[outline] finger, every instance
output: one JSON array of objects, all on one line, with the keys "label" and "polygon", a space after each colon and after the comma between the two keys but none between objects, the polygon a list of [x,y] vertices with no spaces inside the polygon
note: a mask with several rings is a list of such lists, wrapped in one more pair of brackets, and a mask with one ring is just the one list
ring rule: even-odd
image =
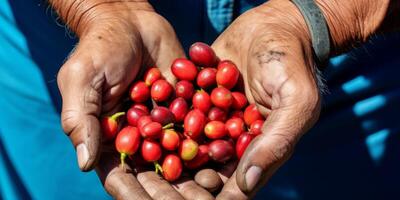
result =
[{"label": "finger", "polygon": [[[288,136],[277,134],[272,135],[274,136],[266,135],[261,135],[254,139],[248,147],[243,157],[238,166],[236,176],[236,180],[240,189],[244,192],[249,195],[253,193],[259,189],[259,187],[263,186],[270,177],[289,157],[292,152],[294,147],[295,139]],[[254,156],[256,155],[263,155],[261,156]]]},{"label": "finger", "polygon": [[[156,26],[149,26],[146,24],[140,24],[142,33],[143,42],[145,47],[157,46],[156,51],[149,52],[150,56],[149,58],[145,58],[145,62],[149,63],[150,66],[156,65],[160,70],[165,79],[169,82],[174,85],[176,80],[170,69],[171,65],[176,58],[186,58],[185,53],[177,37],[173,28],[166,19],[162,18],[158,18],[155,20],[159,20],[159,23],[163,28]],[[160,32],[159,34],[162,38],[156,41],[147,39],[146,35],[153,32]],[[141,17],[154,17],[152,16],[147,16],[147,12]],[[141,21],[138,23],[142,23]]]},{"label": "finger", "polygon": [[174,187],[185,199],[190,200],[210,200],[215,198],[208,192],[208,191],[196,184],[197,183],[190,178],[187,174],[182,174],[181,178],[175,182],[173,184]]},{"label": "finger", "polygon": [[210,192],[215,192],[219,190],[222,187],[223,183],[219,175],[215,170],[211,169],[203,169],[199,171],[198,171],[195,176],[194,179],[197,184],[205,189]]},{"label": "finger", "polygon": [[127,164],[124,171],[122,167],[119,167],[119,162],[120,162],[118,154],[112,153],[103,153],[97,166],[96,171],[102,182],[106,190],[113,198],[121,200],[136,199],[152,199],[142,186],[140,184],[136,178],[130,171],[130,168]]},{"label": "finger", "polygon": [[232,177],[227,180],[229,181],[227,181],[222,189],[222,191],[217,195],[216,199],[219,200],[227,200],[231,199],[240,200],[245,200],[250,198],[240,190],[237,184],[236,179],[236,175],[237,174],[233,173]]},{"label": "finger", "polygon": [[[243,192],[250,195],[259,189],[271,176],[290,156],[298,139],[313,125],[318,117],[319,109],[319,93],[314,78],[311,73],[311,68],[305,63],[304,52],[296,42],[286,44],[281,42],[275,45],[274,42],[269,41],[267,46],[262,43],[255,48],[255,55],[262,55],[250,60],[249,64],[258,70],[258,74],[253,72],[250,74],[256,74],[253,80],[249,81],[252,89],[252,93],[259,108],[262,108],[264,115],[269,108],[265,108],[267,104],[271,104],[271,112],[263,126],[262,134],[254,139],[247,148],[240,162],[236,171],[236,180],[239,187]],[[268,77],[262,78],[260,74],[268,74]],[[265,99],[269,94],[272,99]]]},{"label": "finger", "polygon": [[78,163],[81,170],[87,171],[93,168],[98,158],[101,138],[98,117],[101,111],[101,105],[102,85],[105,78],[96,74],[90,58],[82,56],[78,57],[79,51],[78,49],[76,54],[67,61],[60,70],[58,74],[58,84],[62,97],[63,102],[61,116],[62,127],[71,140],[77,152]]},{"label": "finger", "polygon": [[236,169],[238,162],[236,159],[228,162],[215,169],[204,169],[197,172],[194,179],[197,184],[211,192],[214,192],[219,190],[223,184],[225,184],[232,175]]},{"label": "finger", "polygon": [[137,174],[137,178],[140,183],[145,189],[147,192],[153,199],[174,200],[184,199],[171,185],[170,183],[165,180],[153,171],[142,171]]}]

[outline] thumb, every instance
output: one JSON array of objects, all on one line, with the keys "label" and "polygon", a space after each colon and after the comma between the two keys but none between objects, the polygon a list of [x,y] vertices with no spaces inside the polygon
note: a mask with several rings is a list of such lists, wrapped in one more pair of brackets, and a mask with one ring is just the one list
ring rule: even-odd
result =
[{"label": "thumb", "polygon": [[119,31],[121,28],[119,23],[101,23],[97,22],[84,35],[80,37],[79,43],[75,51],[61,68],[58,74],[57,80],[63,102],[61,116],[61,121],[64,131],[69,137],[76,149],[78,162],[79,166],[82,171],[88,171],[94,168],[100,155],[101,137],[102,136],[100,123],[98,118],[101,114],[115,109],[123,93],[139,71],[142,58],[141,40],[139,34],[135,31],[135,27],[130,27],[132,32],[127,33]]},{"label": "thumb", "polygon": [[[290,156],[297,140],[296,135],[299,135],[299,130],[289,128],[288,125],[293,122],[284,122],[288,119],[283,116],[290,114],[286,112],[277,111],[271,113],[263,126],[263,133],[254,139],[247,148],[238,166],[236,176],[238,187],[245,193],[251,193],[258,188],[257,187],[265,184],[270,177]],[[289,123],[286,125],[283,123]]]},{"label": "thumb", "polygon": [[[260,80],[261,89],[252,89],[252,93],[255,98],[255,101],[261,113],[266,114],[271,109],[270,113],[263,126],[262,133],[252,141],[246,150],[238,166],[236,173],[236,180],[239,187],[244,193],[251,195],[267,182],[274,172],[290,157],[299,138],[315,123],[319,116],[320,105],[318,88],[312,79],[306,78],[308,73],[306,67],[298,64],[304,62],[298,62],[299,59],[288,59],[293,56],[288,55],[286,60],[277,61],[273,61],[262,66],[262,69],[268,70],[269,78]],[[292,66],[292,69],[297,68],[297,72],[291,76],[286,76],[287,72],[283,72],[288,68],[284,66]],[[264,97],[270,94],[270,100],[263,100],[259,97]],[[271,103],[270,106],[264,106],[266,101]],[[279,78],[286,77],[282,80]]]},{"label": "thumb", "polygon": [[102,95],[102,88],[104,80],[103,73],[98,73],[97,74],[90,56],[86,56],[84,51],[80,53],[79,46],[77,51],[72,55],[59,71],[57,79],[63,102],[61,116],[61,121],[64,131],[69,137],[76,149],[77,157],[79,166],[82,171],[88,171],[92,169],[97,161],[99,156],[101,139],[100,128],[100,122],[98,121],[98,117],[101,111]]},{"label": "thumb", "polygon": [[[311,117],[311,115],[307,116],[300,110],[296,109],[292,108],[273,110],[266,121],[263,126],[262,134],[255,138],[248,147],[237,169],[236,177],[239,188],[246,193],[252,193],[256,191],[267,182],[267,181],[283,163],[289,159],[300,136],[307,131],[309,124],[313,124]],[[305,107],[300,108],[304,109]]]}]

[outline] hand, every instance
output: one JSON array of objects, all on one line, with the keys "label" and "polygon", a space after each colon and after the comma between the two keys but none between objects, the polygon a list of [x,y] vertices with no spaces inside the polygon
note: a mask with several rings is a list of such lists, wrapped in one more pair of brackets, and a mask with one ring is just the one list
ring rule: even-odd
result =
[{"label": "hand", "polygon": [[162,179],[154,172],[141,169],[137,166],[132,166],[133,173],[127,173],[119,168],[119,157],[115,152],[111,153],[102,143],[99,117],[104,114],[115,112],[120,107],[121,98],[126,92],[128,87],[136,77],[145,67],[158,66],[169,82],[174,82],[169,70],[170,64],[176,58],[185,56],[181,46],[170,24],[153,10],[148,2],[115,2],[109,3],[97,4],[84,11],[76,11],[76,13],[85,13],[78,17],[74,17],[79,20],[70,20],[69,16],[64,17],[69,25],[79,36],[80,40],[78,46],[59,71],[58,82],[63,101],[62,112],[62,127],[71,140],[77,151],[78,162],[81,170],[85,171],[92,170],[96,165],[96,170],[107,191],[116,199],[176,199],[189,198],[209,199],[213,197],[204,189],[195,184],[193,180],[188,178],[183,179],[172,185]]},{"label": "hand", "polygon": [[[291,1],[270,0],[266,3],[242,15],[229,26],[212,46],[220,58],[233,60],[239,67],[245,82],[246,94],[249,100],[257,105],[259,109],[267,118],[263,128],[263,134],[252,141],[231,178],[225,184],[217,199],[247,199],[252,197],[268,180],[273,174],[291,155],[298,140],[317,121],[320,111],[320,100],[319,89],[322,85],[315,67],[312,52],[310,34],[303,17]],[[399,13],[400,3],[396,1],[345,1],[341,2],[325,0],[315,0],[325,17],[330,31],[331,45],[331,55],[339,54],[364,42],[373,34],[397,29],[399,21]]]},{"label": "hand", "polygon": [[260,111],[267,119],[263,127],[263,133],[251,142],[239,163],[235,172],[227,182],[217,198],[224,199],[244,199],[251,198],[255,193],[290,156],[298,139],[315,123],[319,116],[320,108],[320,98],[310,40],[307,27],[301,15],[290,1],[275,1],[271,1],[249,11],[235,20],[212,45],[218,56],[222,59],[228,59],[236,63],[242,73],[245,84],[246,95],[251,103],[255,103]]}]

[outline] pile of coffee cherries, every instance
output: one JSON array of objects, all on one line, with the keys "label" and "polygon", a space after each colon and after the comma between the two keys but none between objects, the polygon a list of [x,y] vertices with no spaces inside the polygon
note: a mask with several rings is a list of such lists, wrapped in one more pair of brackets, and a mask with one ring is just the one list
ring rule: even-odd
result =
[{"label": "pile of coffee cherries", "polygon": [[261,128],[265,119],[259,112],[254,104],[249,105],[244,92],[244,84],[239,71],[233,62],[226,60],[220,61],[210,46],[200,42],[196,42],[190,48],[189,53],[190,59],[178,58],[171,64],[171,71],[177,80],[175,87],[164,79],[159,69],[155,67],[148,69],[144,75],[143,80],[133,83],[129,91],[130,102],[129,109],[125,112],[119,112],[102,119],[103,139],[110,141],[115,140],[115,147],[121,156],[121,165],[124,165],[125,159],[140,156],[145,162],[154,163],[156,173],[160,172],[166,180],[173,181],[179,178],[183,170],[199,170],[209,162],[224,163],[232,159],[240,159],[251,140],[261,133]]}]

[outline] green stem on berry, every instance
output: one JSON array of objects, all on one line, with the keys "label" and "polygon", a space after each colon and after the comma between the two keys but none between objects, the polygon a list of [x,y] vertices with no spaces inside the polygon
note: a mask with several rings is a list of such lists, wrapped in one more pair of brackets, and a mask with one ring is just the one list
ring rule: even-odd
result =
[{"label": "green stem on berry", "polygon": [[162,129],[169,129],[174,127],[174,123],[170,123],[162,127]]},{"label": "green stem on berry", "polygon": [[204,92],[206,91],[202,88],[195,90],[198,92]]},{"label": "green stem on berry", "polygon": [[112,120],[116,120],[121,116],[125,115],[125,112],[118,112],[114,114],[110,117]]},{"label": "green stem on berry", "polygon": [[163,170],[160,164],[156,161],[154,161],[155,171],[156,174],[158,174],[158,172],[164,173],[163,172]]},{"label": "green stem on berry", "polygon": [[127,156],[127,154],[125,153],[121,153],[120,155],[121,165],[123,169],[125,164],[125,159]]}]

